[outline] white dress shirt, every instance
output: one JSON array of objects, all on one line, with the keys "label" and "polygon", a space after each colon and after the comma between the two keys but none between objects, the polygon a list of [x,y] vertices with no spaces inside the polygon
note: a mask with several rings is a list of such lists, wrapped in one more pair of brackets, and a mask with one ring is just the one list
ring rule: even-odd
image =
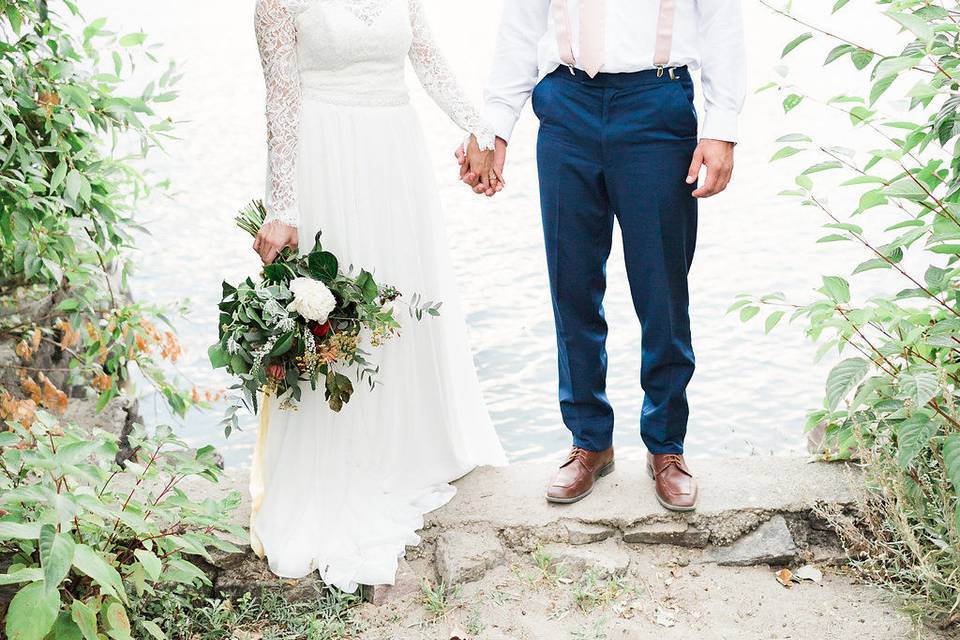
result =
[{"label": "white dress shirt", "polygon": [[[669,66],[687,66],[701,71],[705,108],[701,137],[735,142],[737,138],[737,121],[746,93],[746,61],[740,0],[676,0],[673,36]],[[485,99],[485,118],[499,137],[508,140],[524,105],[538,81],[562,64],[550,0],[505,0],[501,27]],[[635,72],[653,68],[660,0],[605,0],[604,63],[600,72],[614,73]],[[575,61],[579,59],[579,0],[567,0],[571,43]]]}]

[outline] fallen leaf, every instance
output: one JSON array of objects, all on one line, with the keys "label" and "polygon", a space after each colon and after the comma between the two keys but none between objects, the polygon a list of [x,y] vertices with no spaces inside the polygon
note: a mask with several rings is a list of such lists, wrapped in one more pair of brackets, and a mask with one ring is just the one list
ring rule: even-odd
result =
[{"label": "fallen leaf", "polygon": [[791,582],[793,574],[789,569],[784,568],[777,572],[776,575],[777,580],[784,586],[788,588],[792,586],[792,582]]},{"label": "fallen leaf", "polygon": [[819,584],[822,581],[823,575],[821,571],[812,565],[804,565],[795,572],[792,577],[793,581],[798,582],[808,580]]}]

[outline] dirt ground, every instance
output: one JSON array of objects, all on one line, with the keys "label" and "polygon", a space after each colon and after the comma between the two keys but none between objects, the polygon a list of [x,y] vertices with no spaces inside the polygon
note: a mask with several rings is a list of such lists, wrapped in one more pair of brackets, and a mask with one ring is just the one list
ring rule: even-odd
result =
[{"label": "dirt ground", "polygon": [[[821,567],[822,579],[818,582],[808,580],[786,587],[777,580],[777,569],[768,567],[722,567],[710,562],[706,552],[660,546],[634,549],[628,570],[621,576],[602,576],[593,571],[574,573],[537,552],[490,571],[481,581],[466,584],[450,593],[424,590],[382,607],[365,606],[361,613],[366,623],[365,640],[538,640],[703,639],[707,640],[814,639],[940,639],[951,637],[926,629],[917,629],[887,594],[872,586],[860,584],[842,569]],[[414,572],[428,574],[428,565],[413,565]]]}]

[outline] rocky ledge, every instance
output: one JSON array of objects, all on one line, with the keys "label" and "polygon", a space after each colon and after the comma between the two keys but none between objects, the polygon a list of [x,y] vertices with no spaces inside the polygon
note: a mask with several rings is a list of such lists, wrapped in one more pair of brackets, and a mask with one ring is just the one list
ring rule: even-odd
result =
[{"label": "rocky ledge", "polygon": [[[698,511],[685,514],[668,512],[657,503],[642,461],[620,461],[616,472],[601,481],[590,497],[574,505],[552,505],[543,500],[543,488],[553,469],[551,464],[530,463],[498,468],[483,467],[456,482],[458,493],[448,505],[426,516],[419,546],[409,548],[405,560],[426,567],[428,576],[450,587],[482,579],[490,570],[540,550],[578,569],[595,568],[608,575],[622,574],[629,565],[629,550],[638,546],[662,545],[702,550],[705,560],[724,566],[778,565],[787,566],[808,562],[835,564],[843,558],[835,536],[820,514],[822,509],[846,510],[855,500],[851,482],[856,469],[842,464],[813,463],[801,458],[755,458],[739,459],[700,459],[691,464],[702,486]],[[275,582],[260,560],[250,556],[221,558],[215,571],[215,581],[222,590],[235,593]],[[246,473],[231,470],[219,487],[196,485],[194,492],[238,490],[246,497]],[[372,588],[376,601],[389,599],[391,588]],[[250,514],[246,499],[237,514],[238,521],[245,524]],[[309,579],[290,586],[301,590]]]}]

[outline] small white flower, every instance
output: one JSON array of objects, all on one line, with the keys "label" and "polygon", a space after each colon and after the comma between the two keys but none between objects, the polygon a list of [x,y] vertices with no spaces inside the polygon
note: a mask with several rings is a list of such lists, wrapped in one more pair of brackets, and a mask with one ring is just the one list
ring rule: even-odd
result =
[{"label": "small white flower", "polygon": [[227,342],[227,350],[229,354],[234,355],[240,351],[240,345],[232,335]]},{"label": "small white flower", "polygon": [[300,277],[290,282],[289,289],[295,298],[288,308],[307,319],[321,323],[326,322],[330,314],[336,308],[336,299],[327,287],[322,282],[310,278]]}]

